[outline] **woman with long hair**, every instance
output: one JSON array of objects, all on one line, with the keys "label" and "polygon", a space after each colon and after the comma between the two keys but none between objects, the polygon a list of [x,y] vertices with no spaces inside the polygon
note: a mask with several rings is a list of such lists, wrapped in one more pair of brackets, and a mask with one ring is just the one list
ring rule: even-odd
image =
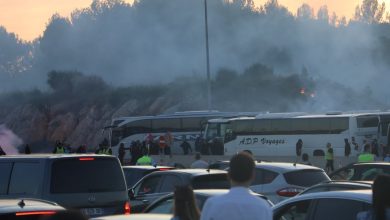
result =
[{"label": "woman with long hair", "polygon": [[372,189],[373,193],[372,194],[373,200],[372,198],[373,205],[372,210],[367,212],[361,213],[358,214],[358,220],[390,220],[390,187],[389,189],[390,183],[390,176],[388,175],[378,175],[374,181]]},{"label": "woman with long hair", "polygon": [[373,208],[375,219],[376,220],[383,220],[390,219],[390,187],[389,189],[390,183],[390,176],[386,175],[379,175],[375,180],[373,186]]},{"label": "woman with long hair", "polygon": [[196,203],[195,198],[192,187],[188,186],[177,186],[174,192],[174,215],[172,219],[173,220],[199,220],[200,218],[200,212],[198,208]]}]

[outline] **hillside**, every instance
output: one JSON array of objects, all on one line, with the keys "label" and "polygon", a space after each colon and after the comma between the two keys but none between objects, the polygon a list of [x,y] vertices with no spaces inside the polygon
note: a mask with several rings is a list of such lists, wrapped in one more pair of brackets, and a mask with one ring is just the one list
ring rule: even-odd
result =
[{"label": "hillside", "polygon": [[[154,115],[164,113],[172,113],[177,111],[202,110],[207,109],[206,88],[206,83],[202,78],[190,77],[184,77],[178,78],[171,83],[145,86],[114,87],[109,85],[97,76],[86,76],[79,72],[69,71],[60,72],[54,71],[48,73],[47,85],[51,89],[42,91],[37,89],[23,92],[14,92],[3,94],[0,98],[0,124],[4,124],[26,143],[32,144],[33,151],[48,151],[56,140],[62,140],[74,147],[85,143],[91,148],[95,147],[108,134],[103,132],[103,128],[109,125],[112,118],[123,116]],[[319,79],[315,80],[311,79],[306,72],[285,76],[275,74],[272,69],[260,64],[254,64],[241,73],[222,68],[212,82],[212,96],[213,108],[222,111],[262,111],[277,112],[300,111],[310,112],[319,111],[369,109],[385,108],[384,104],[377,101],[364,91],[360,93],[356,93],[338,84]]]}]

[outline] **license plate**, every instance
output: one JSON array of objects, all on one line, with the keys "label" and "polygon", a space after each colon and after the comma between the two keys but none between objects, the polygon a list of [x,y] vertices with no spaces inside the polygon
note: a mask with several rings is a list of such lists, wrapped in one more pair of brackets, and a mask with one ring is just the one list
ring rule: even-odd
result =
[{"label": "license plate", "polygon": [[84,208],[86,209],[81,209],[81,211],[84,215],[91,216],[99,216],[104,214],[104,210],[101,208]]}]

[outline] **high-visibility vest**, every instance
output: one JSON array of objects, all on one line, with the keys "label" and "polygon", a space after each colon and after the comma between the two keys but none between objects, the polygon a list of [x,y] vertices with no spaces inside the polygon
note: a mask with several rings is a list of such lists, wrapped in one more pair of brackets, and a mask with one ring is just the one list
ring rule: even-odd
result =
[{"label": "high-visibility vest", "polygon": [[56,154],[64,154],[65,152],[65,151],[64,147],[56,147]]},{"label": "high-visibility vest", "polygon": [[98,154],[102,154],[111,155],[110,150],[109,148],[102,148],[104,149],[100,149],[98,152]]},{"label": "high-visibility vest", "polygon": [[159,139],[159,147],[161,148],[165,148],[166,146],[166,141],[164,136],[160,136]]},{"label": "high-visibility vest", "polygon": [[373,162],[374,160],[374,155],[369,153],[362,153],[364,154],[360,154],[358,158],[358,162]]},{"label": "high-visibility vest", "polygon": [[152,165],[152,159],[148,156],[144,156],[138,159],[136,164],[139,165]]},{"label": "high-visibility vest", "polygon": [[333,153],[331,153],[327,150],[325,155],[325,159],[328,160],[333,160]]}]

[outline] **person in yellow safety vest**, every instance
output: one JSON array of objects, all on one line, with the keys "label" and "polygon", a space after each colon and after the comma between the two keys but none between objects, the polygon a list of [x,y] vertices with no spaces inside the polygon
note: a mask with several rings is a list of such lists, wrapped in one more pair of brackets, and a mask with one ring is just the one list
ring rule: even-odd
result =
[{"label": "person in yellow safety vest", "polygon": [[136,165],[152,165],[154,164],[153,160],[148,154],[147,150],[145,148],[143,151],[143,156],[138,159],[136,163]]},{"label": "person in yellow safety vest", "polygon": [[111,147],[110,149],[107,145],[101,144],[99,145],[99,149],[94,153],[99,154],[112,155],[112,152]]},{"label": "person in yellow safety vest", "polygon": [[94,153],[99,154],[112,155],[112,151],[110,147],[109,148],[109,143],[107,139],[105,138],[99,145],[99,147],[97,151]]},{"label": "person in yellow safety vest", "polygon": [[334,170],[334,158],[333,149],[331,145],[331,143],[327,143],[326,148],[327,148],[325,156],[326,164],[325,169],[327,173],[333,172]]},{"label": "person in yellow safety vest", "polygon": [[112,152],[110,148],[109,148],[103,147],[105,148],[101,148],[98,152],[98,154],[112,155]]},{"label": "person in yellow safety vest", "polygon": [[54,154],[63,154],[65,153],[65,149],[63,145],[60,141],[56,141],[56,146],[53,151]]},{"label": "person in yellow safety vest", "polygon": [[364,147],[364,151],[363,153],[359,155],[358,160],[359,163],[364,162],[373,162],[375,159],[375,155],[371,153],[371,148],[370,144],[365,144]]}]

